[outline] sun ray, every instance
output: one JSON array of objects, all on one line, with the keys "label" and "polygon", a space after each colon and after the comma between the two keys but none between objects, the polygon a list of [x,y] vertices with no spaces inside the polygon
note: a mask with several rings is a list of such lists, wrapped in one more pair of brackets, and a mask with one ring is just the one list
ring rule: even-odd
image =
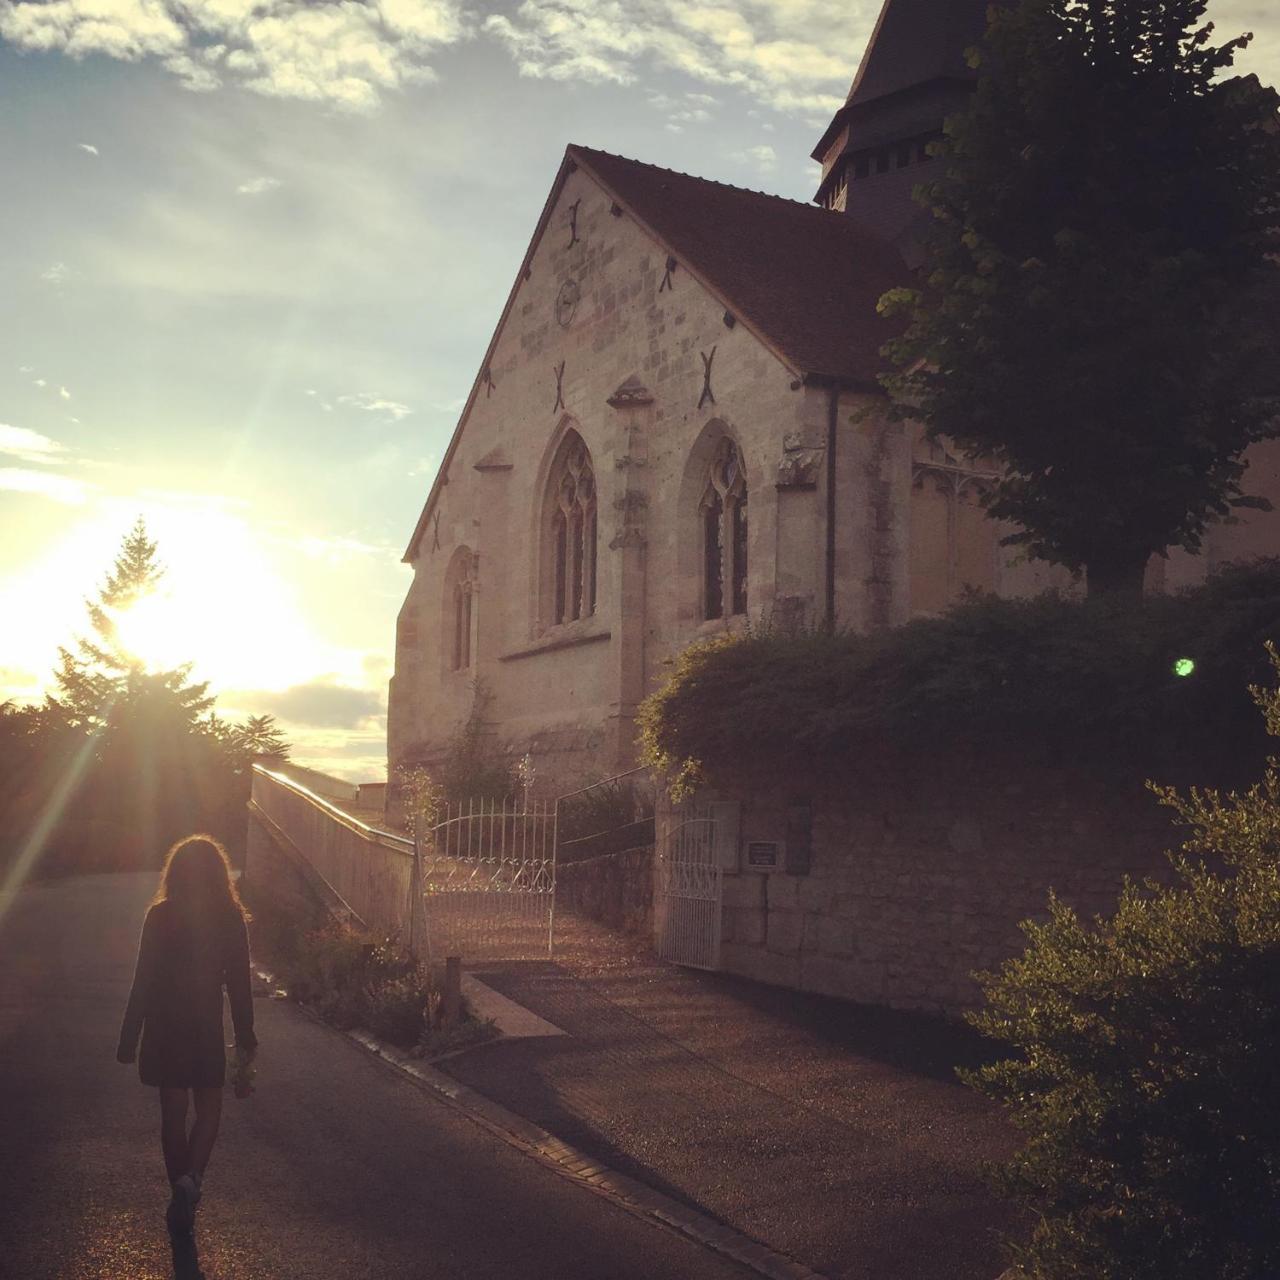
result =
[{"label": "sun ray", "polygon": [[[15,860],[8,869],[0,886],[0,931],[2,931],[10,908],[16,899],[16,891],[25,884],[41,857],[68,804],[74,795],[92,759],[103,731],[99,727],[86,736],[58,781],[32,827]],[[112,707],[109,703],[103,717],[104,723]]]}]

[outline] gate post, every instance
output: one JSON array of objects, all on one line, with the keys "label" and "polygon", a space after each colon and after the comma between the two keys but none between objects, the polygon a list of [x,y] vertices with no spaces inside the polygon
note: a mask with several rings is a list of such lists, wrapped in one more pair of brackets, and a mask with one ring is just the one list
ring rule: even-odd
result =
[{"label": "gate post", "polygon": [[554,804],[552,823],[550,882],[550,900],[548,924],[548,940],[547,953],[549,959],[554,957],[554,932],[558,858],[558,823],[560,804],[560,797],[556,797]]}]

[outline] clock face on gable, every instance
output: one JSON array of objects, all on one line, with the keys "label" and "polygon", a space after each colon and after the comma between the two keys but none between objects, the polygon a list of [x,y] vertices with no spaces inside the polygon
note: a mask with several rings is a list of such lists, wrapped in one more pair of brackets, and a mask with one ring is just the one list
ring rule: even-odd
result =
[{"label": "clock face on gable", "polygon": [[558,323],[563,327],[567,328],[574,318],[580,299],[580,290],[578,284],[572,280],[567,280],[562,284],[555,301],[555,316]]}]

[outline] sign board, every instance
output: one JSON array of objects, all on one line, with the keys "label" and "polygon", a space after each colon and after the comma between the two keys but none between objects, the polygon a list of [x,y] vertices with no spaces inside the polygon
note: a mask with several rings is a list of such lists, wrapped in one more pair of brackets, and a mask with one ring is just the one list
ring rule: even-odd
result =
[{"label": "sign board", "polygon": [[748,841],[746,845],[746,863],[749,868],[759,870],[776,870],[780,865],[780,847],[777,841]]}]

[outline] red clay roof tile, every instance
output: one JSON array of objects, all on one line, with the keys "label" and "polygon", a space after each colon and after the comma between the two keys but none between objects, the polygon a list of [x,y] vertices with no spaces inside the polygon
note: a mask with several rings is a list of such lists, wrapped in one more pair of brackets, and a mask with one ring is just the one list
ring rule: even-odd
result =
[{"label": "red clay roof tile", "polygon": [[593,174],[608,191],[669,248],[678,261],[701,276],[725,300],[727,307],[802,374],[870,384],[886,365],[878,351],[894,331],[875,311],[881,294],[907,281],[908,270],[897,249],[844,214],[672,171],[585,147],[571,146],[568,154]]}]

